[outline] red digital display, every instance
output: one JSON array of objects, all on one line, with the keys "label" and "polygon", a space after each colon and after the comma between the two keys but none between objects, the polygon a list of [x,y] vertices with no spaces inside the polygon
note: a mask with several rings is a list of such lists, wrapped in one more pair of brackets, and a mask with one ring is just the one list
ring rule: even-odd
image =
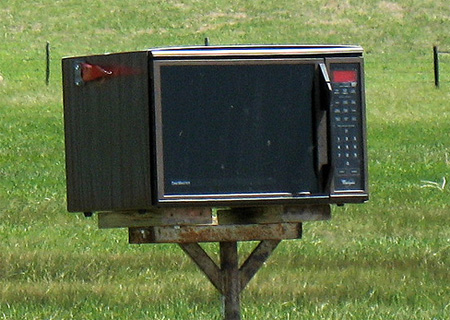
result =
[{"label": "red digital display", "polygon": [[334,70],[332,74],[333,76],[333,82],[341,83],[346,82],[357,82],[357,78],[358,78],[356,70]]}]

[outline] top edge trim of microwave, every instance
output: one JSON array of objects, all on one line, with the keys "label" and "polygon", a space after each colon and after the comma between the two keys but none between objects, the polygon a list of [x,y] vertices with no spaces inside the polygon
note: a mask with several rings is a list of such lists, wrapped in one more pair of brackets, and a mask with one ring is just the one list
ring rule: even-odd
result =
[{"label": "top edge trim of microwave", "polygon": [[248,45],[244,46],[237,45],[235,46],[203,46],[181,47],[174,47],[149,49],[153,57],[158,58],[197,56],[267,56],[278,55],[282,56],[287,55],[305,55],[328,54],[363,54],[363,48],[359,46],[347,46],[325,45],[312,46],[310,45],[268,45],[264,46],[258,45]]}]

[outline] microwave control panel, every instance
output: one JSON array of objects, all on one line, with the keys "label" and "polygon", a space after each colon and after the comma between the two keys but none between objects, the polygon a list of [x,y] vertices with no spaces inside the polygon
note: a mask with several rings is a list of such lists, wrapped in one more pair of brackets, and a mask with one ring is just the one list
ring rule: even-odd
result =
[{"label": "microwave control panel", "polygon": [[331,96],[330,124],[331,138],[332,161],[334,164],[334,192],[365,191],[365,167],[364,162],[365,135],[363,134],[364,124],[364,108],[362,94],[362,88],[359,63],[330,63],[332,95]]}]

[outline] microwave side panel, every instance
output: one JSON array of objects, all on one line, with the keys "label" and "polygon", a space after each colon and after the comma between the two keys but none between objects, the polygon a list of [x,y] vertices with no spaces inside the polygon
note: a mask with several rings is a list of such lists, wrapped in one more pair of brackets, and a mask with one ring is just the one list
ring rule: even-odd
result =
[{"label": "microwave side panel", "polygon": [[[147,52],[124,53],[90,56],[63,59],[64,116],[65,132],[67,192],[68,210],[72,212],[89,212],[94,211],[144,209],[151,206],[150,153],[148,66]],[[90,81],[81,81],[80,67],[82,63],[97,66],[106,71],[107,75]]]}]

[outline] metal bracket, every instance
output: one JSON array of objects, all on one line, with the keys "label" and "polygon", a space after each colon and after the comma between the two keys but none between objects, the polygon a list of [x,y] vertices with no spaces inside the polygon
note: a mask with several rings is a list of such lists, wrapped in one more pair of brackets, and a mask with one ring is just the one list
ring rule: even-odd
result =
[{"label": "metal bracket", "polygon": [[74,78],[74,82],[76,86],[80,86],[84,85],[84,82],[82,76],[82,63],[84,63],[85,62],[80,60],[76,60],[74,61],[73,62]]}]

